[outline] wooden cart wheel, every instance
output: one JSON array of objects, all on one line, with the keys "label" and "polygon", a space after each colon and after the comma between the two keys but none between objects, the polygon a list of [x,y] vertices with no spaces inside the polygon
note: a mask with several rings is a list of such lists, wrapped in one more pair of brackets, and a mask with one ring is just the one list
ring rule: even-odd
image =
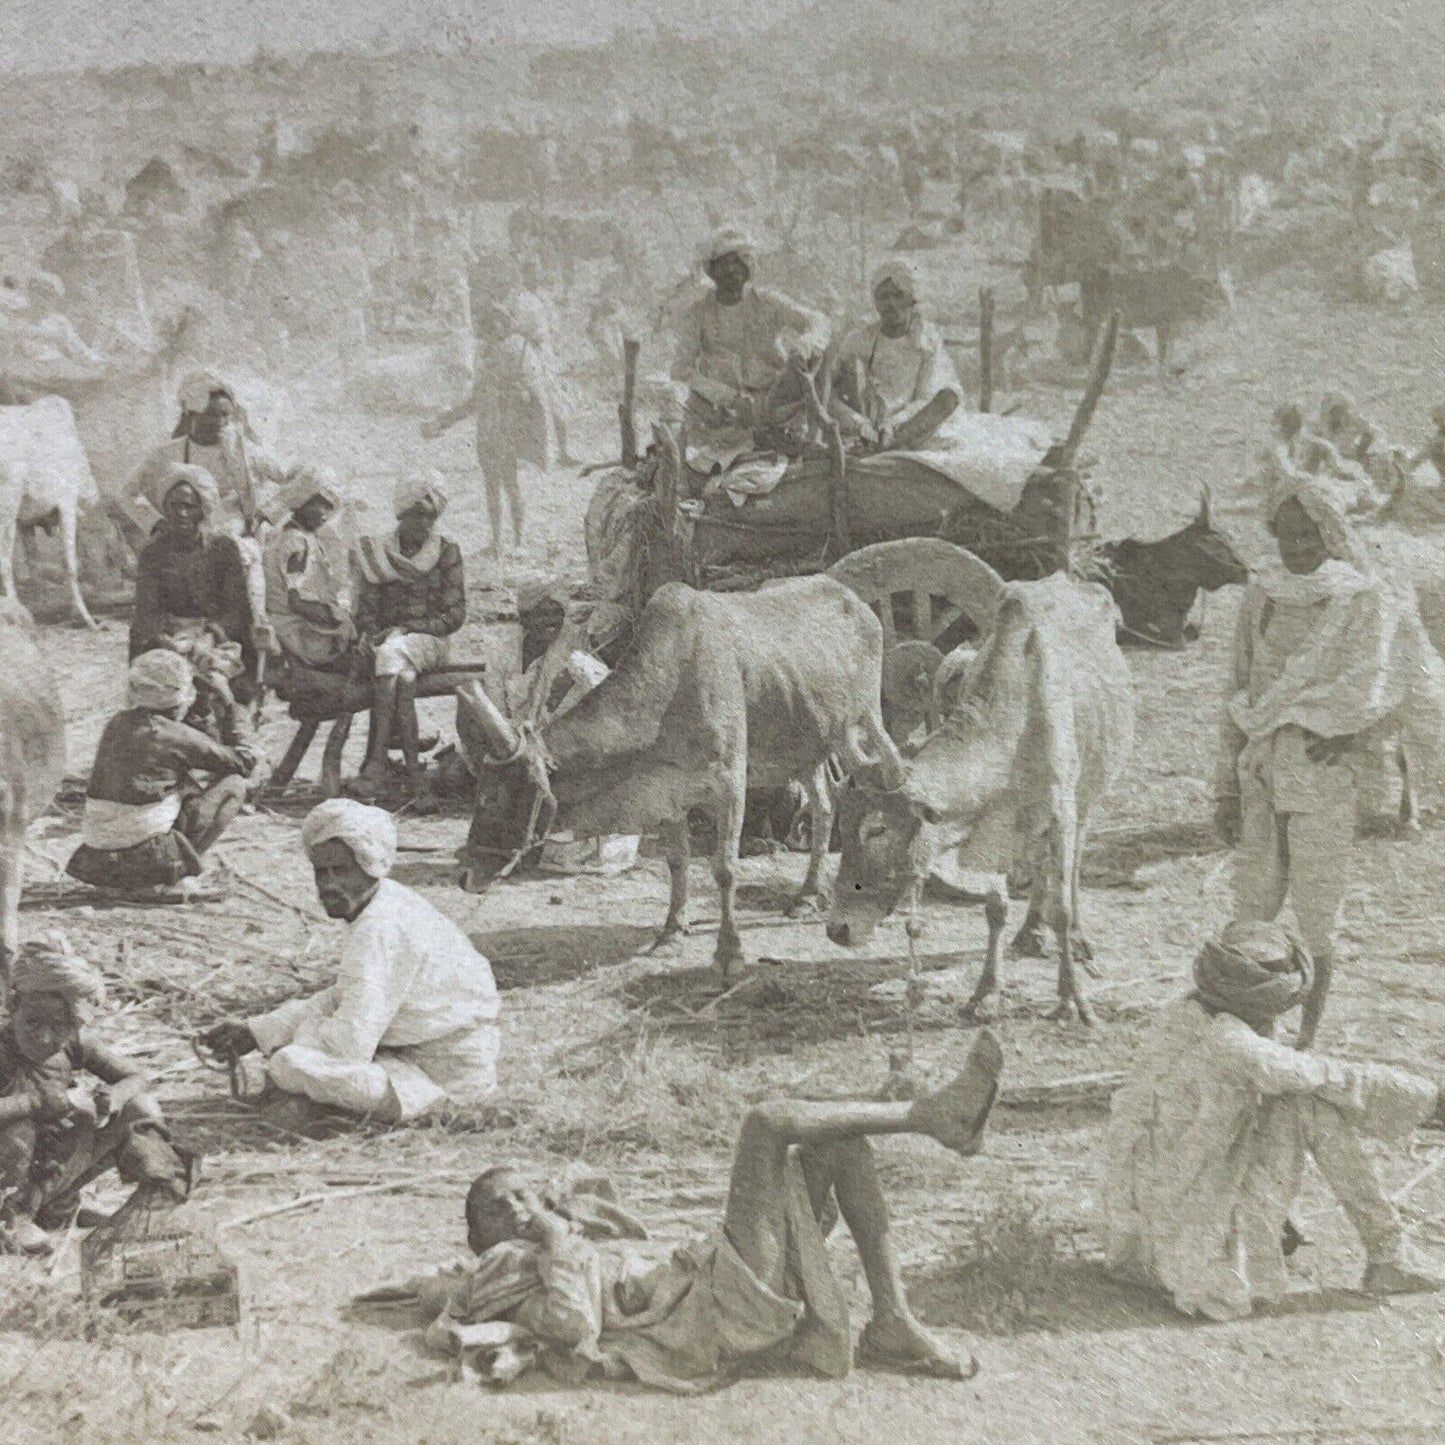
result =
[{"label": "wooden cart wheel", "polygon": [[989,631],[1004,582],[994,570],[968,550],[938,538],[912,538],[879,543],[851,553],[829,568],[829,575],[849,586],[877,613],[883,628],[885,653],[902,641],[928,641],[943,650],[965,639],[957,634],[965,630],[975,637]]},{"label": "wooden cart wheel", "polygon": [[983,635],[991,627],[1003,581],[994,570],[966,549],[934,537],[884,542],[847,555],[830,569],[830,575],[852,588],[880,619],[884,635],[882,698],[885,724],[896,742],[903,748],[920,727],[928,734],[939,722],[933,703],[933,681],[945,653],[961,642]]}]

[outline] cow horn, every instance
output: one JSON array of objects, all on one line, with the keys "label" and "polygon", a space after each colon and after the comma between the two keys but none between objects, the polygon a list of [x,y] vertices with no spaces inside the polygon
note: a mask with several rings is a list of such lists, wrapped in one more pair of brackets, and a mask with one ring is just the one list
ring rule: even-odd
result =
[{"label": "cow horn", "polygon": [[1203,525],[1208,526],[1211,522],[1212,498],[1208,485],[1204,483],[1201,487],[1200,497],[1199,520]]},{"label": "cow horn", "polygon": [[456,689],[457,709],[456,721],[459,746],[471,770],[476,774],[487,762],[504,761],[516,757],[521,748],[521,739],[509,721],[495,705],[478,679],[470,679]]}]

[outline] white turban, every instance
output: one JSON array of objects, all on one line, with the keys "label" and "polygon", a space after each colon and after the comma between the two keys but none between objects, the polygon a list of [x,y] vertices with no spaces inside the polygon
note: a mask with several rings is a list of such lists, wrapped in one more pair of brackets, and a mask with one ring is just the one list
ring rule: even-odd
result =
[{"label": "white turban", "polygon": [[341,494],[339,480],[333,472],[323,467],[302,466],[295,469],[287,478],[281,488],[280,499],[288,512],[295,513],[316,497],[321,497],[334,508],[340,506]]},{"label": "white turban", "polygon": [[14,994],[57,994],[69,1000],[80,1022],[87,1022],[90,1007],[103,1004],[105,996],[104,979],[84,958],[72,951],[69,941],[62,933],[55,931],[22,945],[12,966],[11,989]]},{"label": "white turban", "polygon": [[415,505],[429,506],[435,517],[440,517],[445,510],[448,502],[446,485],[441,473],[435,469],[426,469],[405,478],[398,484],[394,499],[394,513],[398,518]]},{"label": "white turban", "polygon": [[235,402],[234,393],[230,385],[214,372],[206,369],[197,369],[187,374],[182,380],[178,389],[178,401],[183,411],[200,413],[206,410],[213,392],[223,392]]},{"label": "white turban", "polygon": [[877,267],[871,279],[871,291],[875,293],[884,283],[890,283],[911,300],[917,300],[917,276],[914,268],[906,259],[894,258]]},{"label": "white turban", "polygon": [[755,241],[743,227],[736,225],[724,225],[715,232],[701,252],[700,260],[704,270],[715,261],[729,254],[736,254],[745,262],[751,274],[757,270],[757,246]]},{"label": "white turban", "polygon": [[388,875],[395,861],[397,837],[393,820],[385,810],[347,798],[335,798],[322,803],[308,814],[302,826],[302,845],[308,856],[324,843],[334,840],[343,843],[353,855],[359,867],[372,878],[381,879]]},{"label": "white turban", "polygon": [[196,699],[191,664],[176,652],[162,647],[142,653],[132,662],[129,669],[127,702],[129,707],[158,712],[186,711]]}]

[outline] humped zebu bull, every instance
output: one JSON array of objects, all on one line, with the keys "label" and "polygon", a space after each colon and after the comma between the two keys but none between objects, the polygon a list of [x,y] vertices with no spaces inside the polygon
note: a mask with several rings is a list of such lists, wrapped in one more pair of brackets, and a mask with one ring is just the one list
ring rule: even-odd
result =
[{"label": "humped zebu bull", "polygon": [[63,778],[65,760],[64,715],[54,676],[37,645],[34,623],[25,608],[12,597],[0,599],[0,996],[8,992],[10,966],[17,951],[25,830],[52,802]]},{"label": "humped zebu bull", "polygon": [[[1091,817],[1104,794],[1123,772],[1132,747],[1134,720],[1131,677],[1115,635],[1117,612],[1105,588],[1056,574],[1042,580],[1004,585],[991,629],[967,665],[940,668],[938,708],[943,721],[905,766],[894,769],[890,759],[843,791],[841,803],[842,854],[827,931],[832,942],[849,947],[865,943],[878,922],[902,904],[914,904],[935,861],[956,848],[961,866],[999,876],[1026,857],[1033,882],[1028,914],[1014,944],[1015,952],[1038,955],[1045,923],[1057,936],[1060,952],[1056,1019],[1076,1008],[1081,1022],[1093,1022],[1074,963],[1092,957],[1080,920],[1080,865]],[[999,941],[1007,917],[1002,883],[989,892],[986,908],[989,930],[986,965],[965,1010],[972,1016],[997,986]]]},{"label": "humped zebu bull", "polygon": [[718,825],[714,873],[722,897],[715,963],[725,978],[744,955],[734,919],[734,878],[747,789],[802,781],[814,812],[810,866],[790,913],[817,898],[834,815],[827,759],[837,755],[847,772],[902,763],[879,714],[883,632],[877,618],[849,588],[825,576],[781,581],[750,594],[708,594],[675,582],[657,589],[640,616],[632,644],[614,672],[575,706],[534,733],[503,718],[477,682],[458,689],[458,733],[479,782],[474,816],[462,857],[462,886],[476,892],[556,828],[582,837],[660,832],[672,877],[668,913],[654,948],[670,944],[686,931],[689,809],[711,811]]},{"label": "humped zebu bull", "polygon": [[98,502],[99,493],[85,448],[80,440],[69,403],[60,396],[42,396],[26,405],[0,406],[0,581],[7,596],[14,598],[14,551],[19,530],[39,527],[58,534],[75,617],[87,626],[96,627],[80,590],[77,539],[79,511]]}]

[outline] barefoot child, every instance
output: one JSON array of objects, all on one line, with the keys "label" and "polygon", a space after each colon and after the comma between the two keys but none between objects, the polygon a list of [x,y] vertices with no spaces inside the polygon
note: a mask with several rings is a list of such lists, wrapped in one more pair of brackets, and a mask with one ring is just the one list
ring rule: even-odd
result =
[{"label": "barefoot child", "polygon": [[[158,1104],[141,1090],[142,1076],[133,1064],[104,1045],[86,1027],[89,1008],[103,998],[102,979],[85,961],[58,945],[35,942],[23,946],[13,969],[10,1018],[0,1031],[0,1253],[47,1254],[53,1248],[46,1231],[64,1227],[75,1210],[80,1189],[112,1168],[142,1192],[181,1202],[188,1193],[192,1161],[172,1146]],[[77,1074],[92,1074],[101,1086],[89,1094],[78,1085]]]}]

